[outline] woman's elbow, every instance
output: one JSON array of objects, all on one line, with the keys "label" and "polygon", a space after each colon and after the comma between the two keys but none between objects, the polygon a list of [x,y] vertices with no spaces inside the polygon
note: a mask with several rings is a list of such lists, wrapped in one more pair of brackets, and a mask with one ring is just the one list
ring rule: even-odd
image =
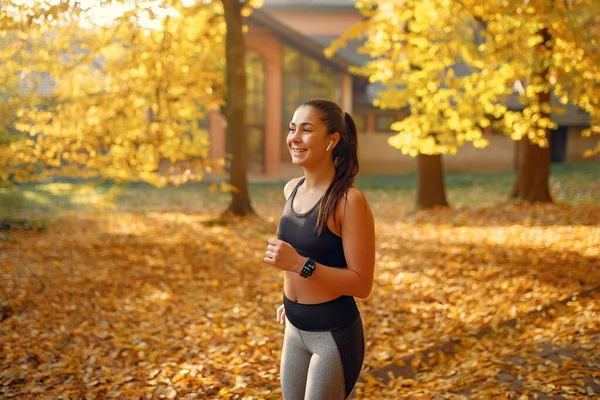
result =
[{"label": "woman's elbow", "polygon": [[361,287],[359,289],[355,295],[355,297],[357,297],[363,299],[364,299],[368,298],[371,292],[372,288],[372,283],[371,281],[368,285],[364,285]]}]

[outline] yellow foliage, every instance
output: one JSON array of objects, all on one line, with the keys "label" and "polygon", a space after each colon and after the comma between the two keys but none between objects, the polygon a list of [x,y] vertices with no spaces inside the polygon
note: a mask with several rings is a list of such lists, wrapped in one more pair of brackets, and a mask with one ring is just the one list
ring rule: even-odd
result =
[{"label": "yellow foliage", "polygon": [[[370,82],[383,84],[385,89],[379,92],[373,102],[376,107],[397,109],[409,106],[411,115],[391,126],[399,134],[388,142],[406,154],[450,154],[467,141],[478,147],[486,146],[487,140],[482,140],[482,130],[490,125],[490,120],[496,120],[494,127],[517,141],[526,136],[541,145],[547,142],[546,135],[557,126],[549,117],[553,110],[547,99],[547,94],[552,93],[564,104],[575,104],[591,115],[592,127],[587,133],[598,132],[600,117],[600,3],[593,0],[582,0],[568,3],[539,0],[520,1],[488,0],[383,0],[379,1],[357,1],[356,6],[364,14],[364,21],[350,29],[325,51],[330,56],[350,39],[365,38],[365,43],[358,51],[372,57],[362,68],[354,68],[352,72],[367,76]],[[523,103],[523,111],[509,110],[505,104],[512,94]],[[545,41],[544,32],[548,34],[549,40]]]},{"label": "yellow foliage", "polygon": [[[28,134],[33,140],[0,145],[0,179],[29,180],[49,174],[46,167],[52,167],[52,174],[69,173],[107,178],[119,181],[145,181],[158,186],[201,179],[205,170],[221,168],[222,163],[210,158],[208,132],[198,124],[208,117],[208,111],[224,106],[224,45],[225,25],[220,2],[191,2],[176,0],[161,0],[149,2],[114,1],[105,7],[95,6],[88,10],[76,2],[53,2],[42,0],[27,2],[9,0],[0,12],[0,39],[3,43],[0,54],[4,64],[0,76],[0,84],[8,100],[0,102],[0,126],[12,126],[23,134]],[[38,166],[33,175],[22,168],[26,164]],[[102,10],[108,10],[114,17],[101,19]],[[263,1],[255,0],[250,5],[257,8]]]}]

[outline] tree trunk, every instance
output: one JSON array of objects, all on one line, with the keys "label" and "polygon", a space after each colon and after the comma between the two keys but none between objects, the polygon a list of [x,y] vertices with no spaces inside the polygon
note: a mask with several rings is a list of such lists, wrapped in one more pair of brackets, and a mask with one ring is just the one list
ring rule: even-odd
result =
[{"label": "tree trunk", "polygon": [[518,171],[515,184],[511,194],[511,197],[531,202],[552,202],[548,184],[550,172],[550,165],[551,155],[550,146],[544,147],[534,144],[525,136],[518,144]]},{"label": "tree trunk", "polygon": [[[541,147],[537,144],[533,144],[527,136],[523,137],[518,144],[518,154],[517,177],[511,195],[512,198],[520,199],[531,202],[552,202],[548,184],[550,173],[551,158],[550,137],[550,129],[546,127],[545,134],[548,142],[546,147]],[[546,52],[550,49],[549,45],[550,36],[548,31],[545,27],[540,32],[544,40],[538,47],[540,53],[538,59],[541,62],[548,57]],[[542,70],[534,77],[540,77],[545,84],[549,87],[549,69],[548,65],[542,65]],[[538,101],[540,105],[550,102],[550,90],[538,93]],[[541,118],[549,118],[551,114],[541,111],[539,113]]]},{"label": "tree trunk", "polygon": [[231,203],[225,213],[231,213],[235,215],[243,216],[254,213],[250,200],[247,178],[247,139],[245,130],[246,124],[246,82],[245,59],[245,42],[242,30],[243,24],[242,10],[243,4],[238,0],[222,0],[226,24],[226,69],[227,99],[226,114],[228,137],[232,138],[232,157],[230,173],[230,183],[237,189],[232,191]]},{"label": "tree trunk", "polygon": [[417,159],[418,189],[417,208],[431,208],[435,206],[448,206],[446,199],[444,182],[443,180],[442,159],[441,155],[432,155],[418,154]]}]

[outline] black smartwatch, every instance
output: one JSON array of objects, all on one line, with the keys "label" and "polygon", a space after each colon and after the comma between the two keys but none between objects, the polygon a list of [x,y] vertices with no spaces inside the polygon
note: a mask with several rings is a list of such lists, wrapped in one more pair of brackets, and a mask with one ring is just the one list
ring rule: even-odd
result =
[{"label": "black smartwatch", "polygon": [[299,275],[304,278],[307,278],[312,275],[316,267],[316,265],[315,261],[309,258],[307,258],[302,267],[301,271]]}]

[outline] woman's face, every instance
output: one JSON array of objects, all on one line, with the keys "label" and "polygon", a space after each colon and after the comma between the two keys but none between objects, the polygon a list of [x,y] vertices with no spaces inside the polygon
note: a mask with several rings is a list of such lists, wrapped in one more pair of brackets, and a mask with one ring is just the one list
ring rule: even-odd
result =
[{"label": "woman's face", "polygon": [[296,111],[289,126],[289,132],[287,136],[287,145],[294,165],[303,166],[308,166],[315,165],[323,161],[325,157],[331,158],[331,153],[326,150],[331,138],[327,132],[327,128],[322,122],[320,116],[320,111],[308,106],[301,106]]}]

